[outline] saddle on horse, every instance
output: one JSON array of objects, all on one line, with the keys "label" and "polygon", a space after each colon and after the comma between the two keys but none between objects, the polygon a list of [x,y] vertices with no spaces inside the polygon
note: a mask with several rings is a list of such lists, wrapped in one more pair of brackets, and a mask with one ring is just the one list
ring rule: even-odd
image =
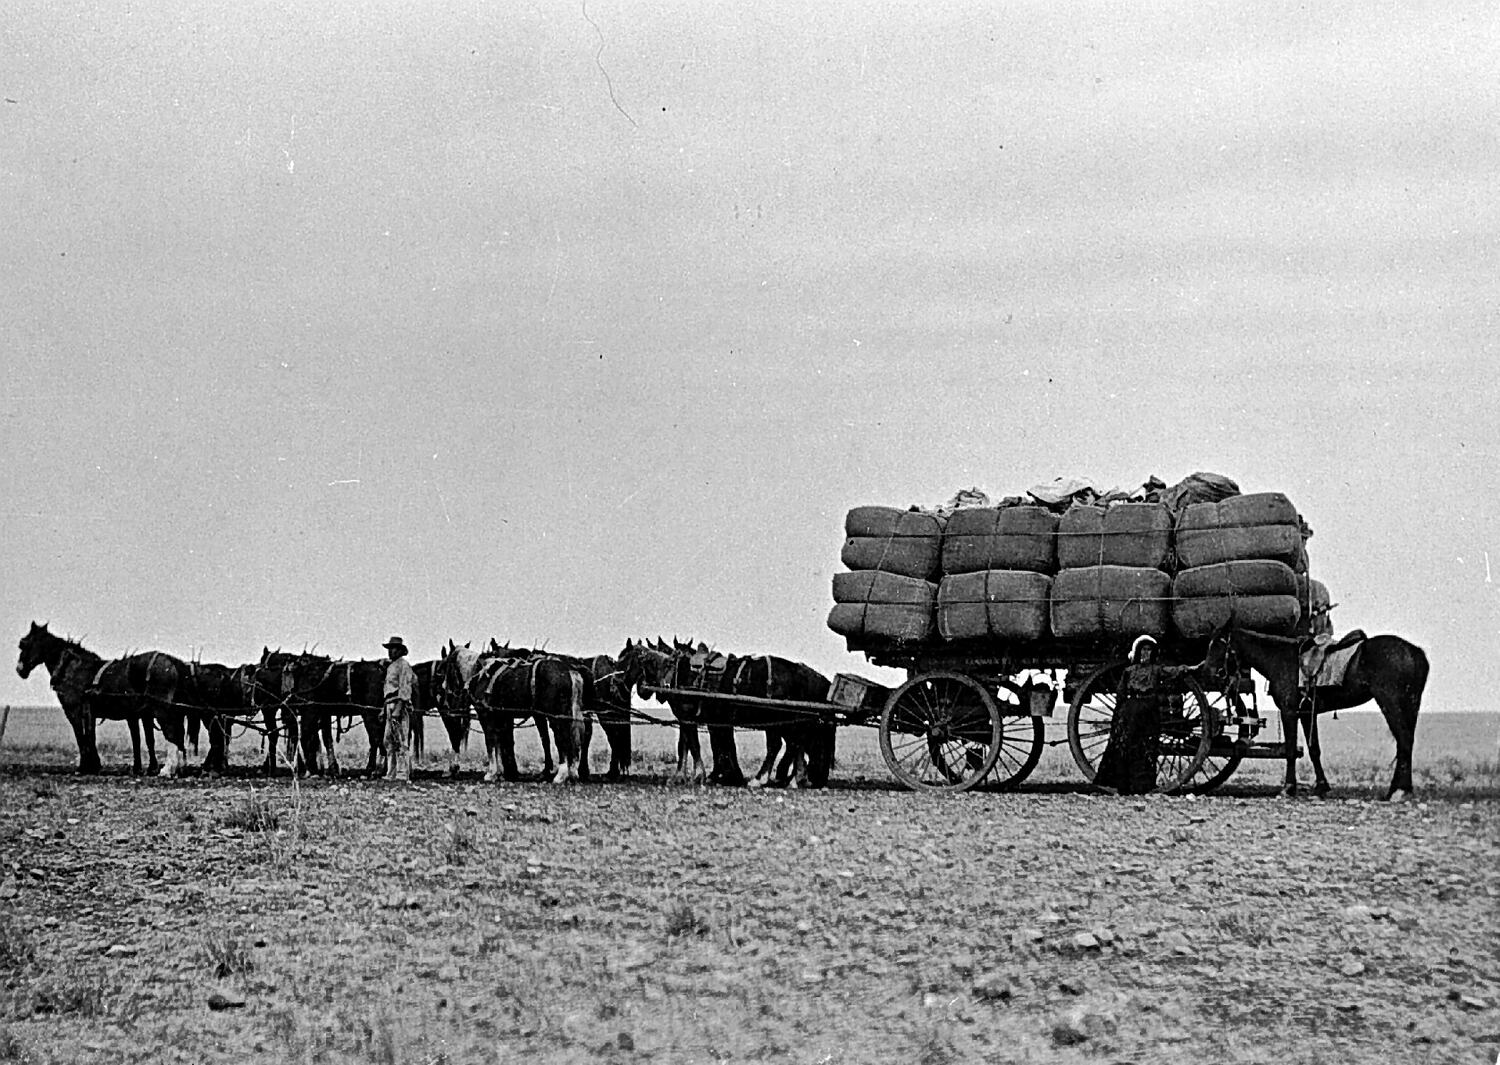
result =
[{"label": "saddle on horse", "polygon": [[1299,678],[1301,688],[1305,691],[1315,688],[1340,685],[1351,661],[1368,636],[1360,629],[1354,629],[1335,641],[1326,635],[1317,637],[1301,651]]}]

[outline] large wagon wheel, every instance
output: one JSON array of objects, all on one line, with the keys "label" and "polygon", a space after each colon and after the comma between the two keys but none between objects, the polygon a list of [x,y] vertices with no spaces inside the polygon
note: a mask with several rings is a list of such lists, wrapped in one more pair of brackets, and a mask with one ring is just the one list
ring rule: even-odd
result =
[{"label": "large wagon wheel", "polygon": [[975,786],[992,770],[1000,753],[1003,725],[997,703],[986,687],[969,676],[952,672],[933,672],[914,676],[891,693],[881,714],[880,747],[888,768],[901,783],[914,790],[961,791]]},{"label": "large wagon wheel", "polygon": [[[1208,698],[1215,711],[1219,727],[1211,745],[1209,753],[1191,783],[1191,790],[1198,794],[1208,794],[1219,787],[1232,776],[1243,760],[1243,744],[1253,739],[1253,729],[1245,720],[1247,713],[1243,699],[1238,690],[1224,690],[1209,693]],[[1232,688],[1236,682],[1232,679],[1227,682]]]},{"label": "large wagon wheel", "polygon": [[985,781],[984,787],[1005,790],[1013,789],[1028,778],[1039,762],[1045,747],[1044,723],[1041,717],[1030,716],[1028,709],[1022,705],[1021,687],[1009,681],[1000,681],[996,696],[1001,714],[1001,735],[996,759],[992,773]]},{"label": "large wagon wheel", "polygon": [[[1184,691],[1171,694],[1169,709],[1164,713],[1159,741],[1156,779],[1158,792],[1172,793],[1186,786],[1199,771],[1219,730],[1219,717],[1200,684],[1190,676],[1183,678]],[[1093,781],[1108,741],[1115,710],[1119,686],[1125,663],[1113,663],[1096,670],[1076,692],[1070,706],[1068,721],[1068,739],[1075,762],[1087,780]]]}]

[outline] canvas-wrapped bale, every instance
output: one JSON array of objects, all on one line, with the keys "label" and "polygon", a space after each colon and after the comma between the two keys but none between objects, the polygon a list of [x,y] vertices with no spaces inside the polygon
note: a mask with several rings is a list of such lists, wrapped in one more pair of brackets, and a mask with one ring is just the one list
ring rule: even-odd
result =
[{"label": "canvas-wrapped bale", "polygon": [[1301,613],[1298,597],[1298,577],[1287,564],[1271,560],[1253,559],[1218,563],[1180,571],[1173,583],[1172,621],[1179,634],[1188,639],[1202,638],[1228,627],[1274,634],[1289,633],[1296,625]]},{"label": "canvas-wrapped bale", "polygon": [[937,585],[921,579],[875,570],[836,573],[833,580],[833,595],[835,602],[828,619],[829,629],[855,642],[908,644],[929,640],[933,633]]},{"label": "canvas-wrapped bale", "polygon": [[1219,502],[1194,503],[1184,509],[1176,525],[1175,542],[1178,563],[1184,570],[1231,561],[1259,559],[1278,561],[1290,566],[1305,565],[1301,521],[1291,501],[1283,493],[1265,492],[1231,497]]},{"label": "canvas-wrapped bale", "polygon": [[1048,574],[1056,571],[1056,546],[1057,516],[1045,508],[1032,506],[995,507],[957,510],[949,517],[942,541],[942,569],[945,574],[960,574],[992,570],[1027,571]]},{"label": "canvas-wrapped bale", "polygon": [[1168,568],[1171,557],[1172,516],[1168,507],[1157,503],[1123,503],[1110,506],[1088,505],[1071,507],[1060,519],[1057,531],[1057,554],[1059,570],[1104,565],[1112,565],[1139,568]]},{"label": "canvas-wrapped bale", "polygon": [[1041,639],[1047,632],[1052,579],[1046,575],[1027,571],[986,570],[945,576],[939,586],[937,624],[940,635],[946,640],[991,639],[1027,641]]},{"label": "canvas-wrapped bale", "polygon": [[852,570],[876,570],[926,580],[940,576],[943,527],[944,521],[935,514],[880,506],[860,506],[848,511],[845,524],[846,538],[841,556],[843,564]]},{"label": "canvas-wrapped bale", "polygon": [[1160,569],[1138,567],[1099,566],[1062,570],[1053,581],[1050,608],[1050,626],[1053,635],[1062,638],[1123,638],[1147,635],[1160,639],[1167,635],[1170,615],[1171,578]]}]

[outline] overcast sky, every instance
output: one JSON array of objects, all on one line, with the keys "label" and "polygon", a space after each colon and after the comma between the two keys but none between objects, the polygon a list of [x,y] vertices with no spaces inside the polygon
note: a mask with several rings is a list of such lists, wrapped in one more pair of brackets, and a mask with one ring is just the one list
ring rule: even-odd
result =
[{"label": "overcast sky", "polygon": [[[1428,707],[1493,709],[1500,684],[1500,561],[1495,366],[1500,320],[1500,23],[1493,4],[807,4],[69,3],[12,4],[0,29],[0,345],[7,370],[0,402],[0,604],[16,639],[35,618],[109,656],[152,647],[229,663],[257,657],[263,644],[372,658],[392,632],[428,658],[448,636],[616,652],[627,636],[683,635],[877,676],[824,625],[848,507],[938,502],[973,484],[999,496],[1068,473],[1126,486],[1208,470],[1290,496],[1314,528],[1312,571],[1332,587],[1336,626],[1406,634],[1433,659]],[[42,672],[25,682],[4,670],[0,701],[50,702]]]}]

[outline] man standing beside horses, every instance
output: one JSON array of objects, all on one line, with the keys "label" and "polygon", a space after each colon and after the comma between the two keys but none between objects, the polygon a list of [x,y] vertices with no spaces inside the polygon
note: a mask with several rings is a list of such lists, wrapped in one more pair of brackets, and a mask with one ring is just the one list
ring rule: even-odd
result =
[{"label": "man standing beside horses", "polygon": [[387,762],[386,779],[393,781],[409,781],[411,776],[411,762],[408,747],[408,737],[415,690],[417,685],[416,673],[406,657],[408,650],[400,636],[393,636],[384,646],[389,656],[384,685],[385,743]]}]

